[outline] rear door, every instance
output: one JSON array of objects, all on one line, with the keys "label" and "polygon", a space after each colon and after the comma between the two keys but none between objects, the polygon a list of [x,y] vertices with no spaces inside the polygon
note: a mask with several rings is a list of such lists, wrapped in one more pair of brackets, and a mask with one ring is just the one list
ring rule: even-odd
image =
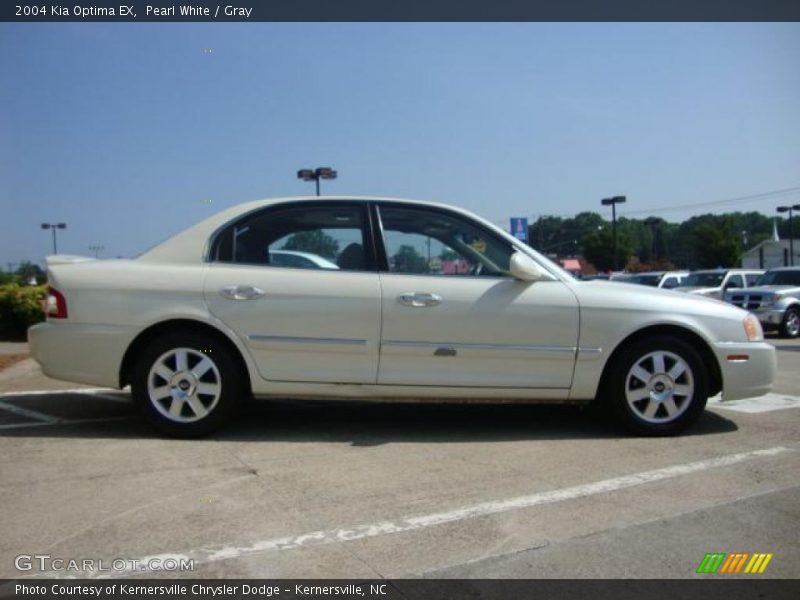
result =
[{"label": "rear door", "polygon": [[[381,311],[379,283],[369,231],[369,216],[365,203],[327,201],[316,203],[305,202],[274,206],[244,217],[221,232],[211,249],[212,261],[205,284],[205,297],[211,312],[235,332],[249,349],[263,378],[276,381],[299,382],[376,383]],[[302,261],[283,260],[287,257],[303,257]],[[272,252],[282,258],[271,263]]]}]

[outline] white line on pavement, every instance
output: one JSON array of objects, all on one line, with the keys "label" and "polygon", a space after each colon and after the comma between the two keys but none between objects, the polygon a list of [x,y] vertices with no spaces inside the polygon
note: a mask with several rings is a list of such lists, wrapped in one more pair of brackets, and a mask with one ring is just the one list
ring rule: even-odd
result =
[{"label": "white line on pavement", "polygon": [[72,425],[88,423],[108,422],[113,421],[119,421],[128,419],[130,417],[110,417],[106,418],[72,419],[56,419],[52,421],[44,422],[32,422],[8,424],[0,425],[0,431],[4,430],[8,430],[32,428],[53,425]]},{"label": "white line on pavement", "polygon": [[71,389],[61,389],[39,390],[16,391],[4,392],[0,393],[0,398],[28,396],[52,394],[75,394],[79,393],[86,394],[91,394],[117,392],[121,391],[113,388],[73,388]]},{"label": "white line on pavement", "polygon": [[[413,531],[428,527],[510,511],[602,494],[717,468],[727,467],[741,462],[763,457],[770,457],[793,451],[789,448],[779,446],[770,448],[734,454],[608,479],[586,484],[507,499],[487,502],[443,512],[407,517],[394,521],[384,521],[347,528],[339,528],[309,532],[302,534],[259,541],[249,545],[202,548],[186,552],[166,553],[137,559],[139,568],[124,571],[106,572],[84,572],[80,575],[90,577],[123,577],[144,572],[141,566],[155,559],[171,558],[193,560],[195,565],[238,558],[259,553],[287,550],[305,546],[344,542],[379,536]],[[46,573],[39,576],[50,576]]]},{"label": "white line on pavement", "polygon": [[0,409],[4,410],[15,415],[29,419],[33,419],[37,421],[49,424],[58,422],[60,419],[47,414],[17,406],[0,400]]},{"label": "white line on pavement", "polygon": [[800,397],[784,394],[770,393],[763,396],[739,400],[722,402],[718,395],[708,400],[708,406],[719,409],[752,414],[792,408],[796,408],[800,407]]}]

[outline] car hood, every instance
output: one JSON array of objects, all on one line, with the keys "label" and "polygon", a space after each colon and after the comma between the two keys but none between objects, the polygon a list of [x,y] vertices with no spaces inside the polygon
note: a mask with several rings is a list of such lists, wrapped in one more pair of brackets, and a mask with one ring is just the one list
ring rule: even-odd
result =
[{"label": "car hood", "polygon": [[601,347],[607,344],[609,332],[613,331],[618,336],[625,337],[630,333],[649,326],[673,326],[691,330],[708,340],[735,341],[747,341],[743,323],[749,312],[734,305],[713,298],[632,284],[596,281],[574,283],[570,286],[577,298],[581,311],[581,340],[590,346],[594,343]]},{"label": "car hood", "polygon": [[[741,310],[737,308],[733,311],[728,311],[732,306],[717,299],[700,295],[691,295],[661,288],[656,288],[634,284],[595,280],[591,281],[579,281],[574,288],[579,301],[593,303],[606,303],[624,309],[661,310],[679,313],[684,312],[688,314],[706,314],[710,312],[717,314],[727,313],[731,316],[740,316]],[[714,289],[712,288],[692,288],[696,289]]]}]

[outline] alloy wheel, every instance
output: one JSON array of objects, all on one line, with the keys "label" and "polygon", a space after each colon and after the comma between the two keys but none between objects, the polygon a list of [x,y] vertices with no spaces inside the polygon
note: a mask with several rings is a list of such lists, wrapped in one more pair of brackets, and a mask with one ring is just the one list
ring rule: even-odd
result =
[{"label": "alloy wheel", "polygon": [[181,347],[169,350],[157,358],[150,368],[147,379],[147,387],[150,402],[157,411],[169,420],[180,423],[193,423],[206,418],[214,409],[218,403],[222,392],[222,383],[219,370],[213,360],[206,354],[191,348]]},{"label": "alloy wheel", "polygon": [[648,423],[659,424],[673,421],[686,411],[690,404],[695,391],[694,378],[689,364],[677,354],[666,351],[654,351],[643,356],[633,364],[625,379],[625,395],[628,406],[638,418]]},{"label": "alloy wheel", "polygon": [[797,337],[800,333],[800,313],[796,310],[790,310],[787,314],[785,318],[785,323],[784,327],[787,336],[792,337]]}]

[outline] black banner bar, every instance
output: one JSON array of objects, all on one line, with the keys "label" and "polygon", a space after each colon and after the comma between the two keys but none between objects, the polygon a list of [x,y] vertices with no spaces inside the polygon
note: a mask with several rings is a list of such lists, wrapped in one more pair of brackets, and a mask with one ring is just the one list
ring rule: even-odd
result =
[{"label": "black banner bar", "polygon": [[385,580],[190,580],[144,579],[113,580],[49,579],[0,580],[0,599],[74,600],[92,598],[119,600],[135,598],[150,598],[184,600],[230,600],[236,598],[299,600],[303,599],[328,600],[507,600],[513,599],[560,600],[610,598],[614,600],[674,600],[678,598],[712,600],[745,600],[761,598],[772,600],[794,600],[800,596],[800,580],[766,580],[757,576],[745,578],[739,577],[709,577],[690,580],[453,580],[407,579]]},{"label": "black banner bar", "polygon": [[110,22],[276,22],[393,21],[428,22],[476,21],[489,22],[518,21],[800,21],[800,2],[793,0],[552,0],[545,1],[523,0],[250,0],[166,2],[159,0],[142,1],[138,0],[49,0],[25,2],[4,0],[0,5],[0,21],[23,22],[82,22],[87,21]]}]

